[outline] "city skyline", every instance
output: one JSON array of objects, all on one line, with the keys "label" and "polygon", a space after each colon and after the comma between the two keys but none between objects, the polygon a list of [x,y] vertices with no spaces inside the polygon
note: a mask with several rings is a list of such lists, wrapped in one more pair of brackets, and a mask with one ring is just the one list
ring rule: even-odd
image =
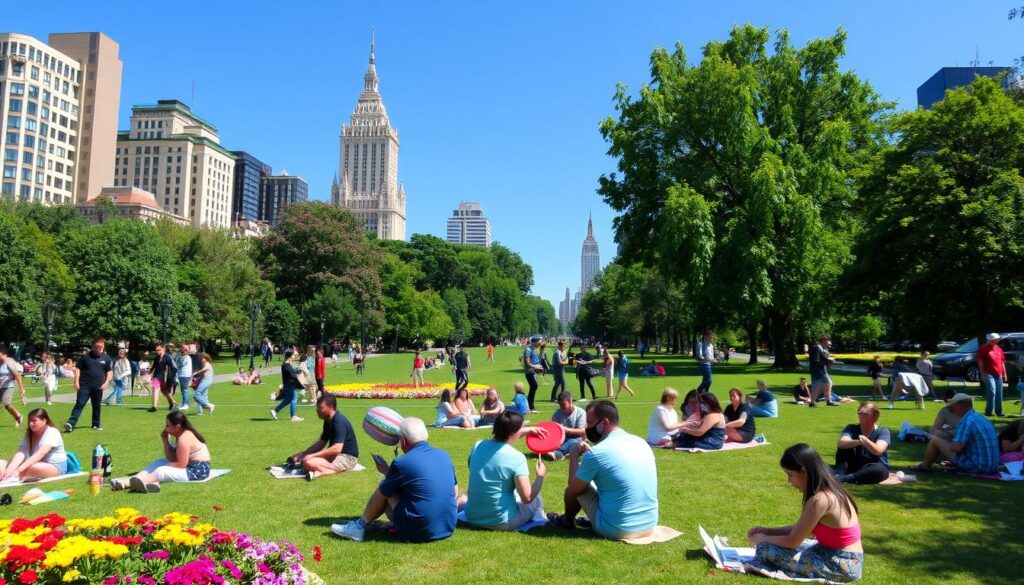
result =
[{"label": "city skyline", "polygon": [[[789,29],[796,46],[844,27],[850,36],[843,65],[871,82],[884,98],[898,100],[900,109],[915,107],[915,89],[943,66],[967,65],[978,53],[983,64],[1009,65],[1020,52],[1020,23],[1006,21],[1007,5],[935,2],[926,9],[875,1],[854,6],[790,5],[770,6],[740,1],[710,8],[665,2],[650,2],[634,12],[573,1],[559,5],[485,6],[467,5],[317,6],[267,17],[257,2],[250,11],[238,12],[227,6],[183,2],[177,9],[206,14],[189,26],[187,38],[170,29],[138,25],[153,16],[151,9],[133,5],[57,2],[46,12],[15,4],[8,13],[6,29],[45,40],[51,32],[100,31],[119,43],[124,69],[118,129],[126,129],[131,106],[176,98],[188,103],[198,115],[215,122],[226,148],[246,151],[275,168],[288,168],[307,179],[313,199],[328,200],[330,182],[337,169],[337,133],[358,93],[372,27],[376,26],[377,50],[393,125],[403,131],[402,180],[410,191],[407,234],[428,233],[443,237],[443,221],[460,198],[478,201],[496,218],[493,239],[520,253],[537,275],[533,292],[557,305],[565,292],[564,263],[574,257],[586,213],[593,211],[595,238],[606,246],[614,246],[612,223],[614,215],[595,192],[599,175],[615,170],[597,126],[602,118],[616,115],[610,98],[621,80],[634,94],[649,77],[648,60],[651,50],[681,41],[693,61],[707,41],[725,38],[731,25],[744,23]],[[262,82],[268,70],[275,73],[273,84]],[[232,26],[223,27],[224,15],[230,13]]]}]

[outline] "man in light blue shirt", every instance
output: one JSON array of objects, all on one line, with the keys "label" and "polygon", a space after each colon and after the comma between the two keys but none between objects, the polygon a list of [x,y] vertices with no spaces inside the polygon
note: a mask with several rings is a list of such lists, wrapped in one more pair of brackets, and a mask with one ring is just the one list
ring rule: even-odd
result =
[{"label": "man in light blue shirt", "polygon": [[549,519],[554,525],[568,529],[573,528],[576,516],[582,508],[597,534],[612,539],[638,538],[651,534],[658,523],[657,475],[654,454],[644,439],[629,434],[618,427],[619,417],[615,404],[602,400],[590,404],[586,411],[586,435],[589,442],[580,442],[570,450],[569,481],[565,494],[565,514],[550,513]]}]

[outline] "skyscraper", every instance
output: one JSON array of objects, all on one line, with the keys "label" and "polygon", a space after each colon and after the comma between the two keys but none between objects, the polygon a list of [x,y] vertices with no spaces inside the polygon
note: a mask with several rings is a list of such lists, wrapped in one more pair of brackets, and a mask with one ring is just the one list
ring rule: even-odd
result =
[{"label": "skyscraper", "polygon": [[245,220],[254,221],[259,219],[262,204],[261,197],[261,186],[263,178],[272,175],[272,168],[245,151],[231,151],[236,157],[234,175],[234,187],[232,199],[232,224]]},{"label": "skyscraper", "polygon": [[275,226],[279,223],[281,211],[285,206],[295,203],[304,203],[308,201],[308,183],[300,177],[288,175],[284,170],[281,175],[263,177],[261,185],[261,194],[262,206],[259,219]]},{"label": "skyscraper", "polygon": [[[1012,72],[1009,67],[980,66],[976,67],[942,67],[930,78],[917,88],[918,105],[929,110],[934,103],[943,99],[945,95],[945,91],[969,85],[978,77],[995,77],[1001,74]],[[1008,86],[1009,74],[1004,80],[1004,86]]]},{"label": "skyscraper", "polygon": [[593,234],[592,218],[588,218],[588,226],[587,235],[582,245],[581,262],[581,281],[580,296],[582,297],[593,285],[593,281],[596,274],[600,269],[600,257],[598,244]]},{"label": "skyscraper", "polygon": [[404,187],[398,183],[398,165],[399,143],[398,132],[391,125],[378,88],[378,79],[375,67],[374,44],[371,38],[369,65],[364,77],[364,86],[348,125],[343,125],[340,137],[339,172],[331,188],[331,198],[334,205],[350,209],[358,218],[364,221],[367,231],[374,233],[379,239],[405,240],[406,198]]},{"label": "skyscraper", "polygon": [[457,209],[453,211],[452,215],[447,221],[447,241],[451,243],[474,245],[488,247],[491,242],[491,230],[489,220],[485,217],[481,207],[478,203],[460,203]]},{"label": "skyscraper", "polygon": [[564,300],[560,301],[559,306],[558,319],[563,325],[567,325],[573,319],[572,310],[572,302],[569,287],[566,287]]}]

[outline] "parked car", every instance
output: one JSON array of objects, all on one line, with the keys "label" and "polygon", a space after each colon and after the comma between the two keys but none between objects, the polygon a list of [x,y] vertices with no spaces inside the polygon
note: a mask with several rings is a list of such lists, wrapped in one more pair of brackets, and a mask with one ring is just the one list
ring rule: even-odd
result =
[{"label": "parked car", "polygon": [[948,352],[953,351],[961,345],[961,344],[954,341],[947,341],[949,340],[939,342],[936,347],[937,351],[942,352]]},{"label": "parked car", "polygon": [[[978,348],[978,343],[976,339],[972,339],[950,352],[933,357],[934,375],[940,379],[955,378],[963,378],[972,382],[978,382],[980,377],[976,356]],[[1011,389],[1019,381],[1021,368],[1024,363],[1024,332],[1002,333],[998,345],[1004,350],[1009,385]]]}]

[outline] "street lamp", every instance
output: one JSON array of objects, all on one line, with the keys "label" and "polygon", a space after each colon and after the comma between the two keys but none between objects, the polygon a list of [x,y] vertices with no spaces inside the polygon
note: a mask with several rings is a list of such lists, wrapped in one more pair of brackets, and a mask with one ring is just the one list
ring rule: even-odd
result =
[{"label": "street lamp", "polygon": [[161,312],[162,318],[162,343],[166,346],[168,342],[168,327],[171,314],[172,300],[168,297],[162,301],[162,308]]},{"label": "street lamp", "polygon": [[321,317],[320,322],[320,348],[322,349],[324,346],[324,341],[325,323],[326,325],[325,317]]},{"label": "street lamp", "polygon": [[49,355],[53,327],[57,311],[61,308],[61,304],[53,301],[49,301],[44,305],[43,312],[44,321],[46,329],[45,352]]},{"label": "street lamp", "polygon": [[259,304],[254,302],[250,306],[251,329],[250,348],[250,370],[254,369],[255,348],[256,338],[256,327],[261,308]]}]

